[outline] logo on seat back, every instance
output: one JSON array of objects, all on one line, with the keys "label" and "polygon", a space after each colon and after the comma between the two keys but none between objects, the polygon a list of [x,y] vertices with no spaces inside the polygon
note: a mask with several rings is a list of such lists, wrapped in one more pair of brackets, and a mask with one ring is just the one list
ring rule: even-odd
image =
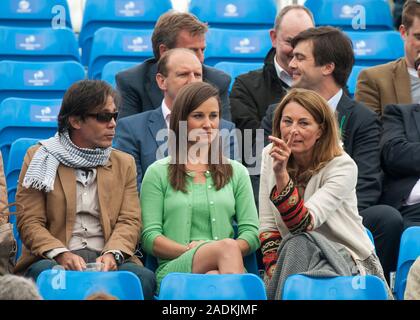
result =
[{"label": "logo on seat back", "polygon": [[222,14],[226,17],[237,17],[238,15],[238,9],[236,5],[232,4],[227,4],[225,7],[224,14]]},{"label": "logo on seat back", "polygon": [[31,13],[32,11],[30,2],[26,0],[23,0],[18,3],[17,13]]}]

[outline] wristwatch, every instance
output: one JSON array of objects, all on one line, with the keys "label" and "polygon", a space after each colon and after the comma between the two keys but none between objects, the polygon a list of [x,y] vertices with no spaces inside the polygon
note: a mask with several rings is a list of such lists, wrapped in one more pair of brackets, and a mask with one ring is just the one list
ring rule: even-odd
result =
[{"label": "wristwatch", "polygon": [[116,262],[117,266],[119,266],[123,263],[124,259],[124,258],[120,253],[116,252],[112,252],[113,255]]}]

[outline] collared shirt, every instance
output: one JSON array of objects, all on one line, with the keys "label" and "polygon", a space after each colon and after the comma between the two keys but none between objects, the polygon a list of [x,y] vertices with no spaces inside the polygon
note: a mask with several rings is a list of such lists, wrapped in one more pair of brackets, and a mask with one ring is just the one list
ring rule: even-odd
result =
[{"label": "collared shirt", "polygon": [[338,104],[343,94],[343,90],[341,88],[335,95],[328,100],[328,103],[332,111],[335,112]]},{"label": "collared shirt", "polygon": [[290,87],[291,87],[293,80],[292,76],[283,69],[278,63],[276,59],[276,54],[274,57],[274,63],[277,74],[279,78],[280,79]]},{"label": "collared shirt", "polygon": [[170,117],[171,111],[167,106],[164,99],[162,101],[161,108],[163,116],[164,119],[166,123],[168,128],[169,128],[170,122]]},{"label": "collared shirt", "polygon": [[420,79],[417,72],[414,68],[407,68],[409,74],[410,82],[411,87],[410,88],[411,95],[413,103],[420,103]]}]

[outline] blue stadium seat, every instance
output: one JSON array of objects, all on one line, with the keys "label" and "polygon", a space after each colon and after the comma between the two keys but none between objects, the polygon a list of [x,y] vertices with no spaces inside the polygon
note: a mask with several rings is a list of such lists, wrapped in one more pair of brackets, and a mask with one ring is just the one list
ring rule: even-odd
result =
[{"label": "blue stadium seat", "polygon": [[116,86],[115,76],[119,72],[137,65],[137,63],[136,62],[116,61],[113,61],[106,63],[102,71],[102,75],[101,79],[107,82],[115,88]]},{"label": "blue stadium seat", "polygon": [[[21,169],[23,163],[24,157],[28,148],[35,144],[40,140],[29,138],[19,138],[13,142],[11,146],[7,165],[6,166],[6,179],[8,191],[8,202],[10,203],[15,202],[15,198],[18,180]],[[16,260],[20,257],[22,249],[21,248],[22,244],[17,227],[16,222],[16,218],[15,214],[10,216],[10,221],[13,225],[13,229],[15,238],[17,242],[17,247]],[[16,208],[11,208],[9,211],[14,212]]]},{"label": "blue stadium seat", "polygon": [[367,234],[373,245],[375,246],[374,239],[372,234],[370,230],[366,228],[365,229]]},{"label": "blue stadium seat", "polygon": [[102,70],[105,64],[111,61],[117,60],[122,61],[129,61],[139,63],[152,56],[153,56],[153,52],[151,40],[152,30],[114,29],[116,28],[102,28],[95,32],[89,64],[88,71],[88,77],[91,79],[101,79]]},{"label": "blue stadium seat", "polygon": [[6,27],[0,27],[0,43],[4,44],[0,48],[0,60],[38,61],[56,61],[71,60],[80,61],[78,45],[74,32],[68,28],[57,29],[47,28],[28,28]]},{"label": "blue stadium seat", "polygon": [[354,65],[352,69],[351,73],[348,79],[347,83],[349,94],[353,97],[355,92],[357,83],[357,79],[359,74],[366,66],[364,66]]},{"label": "blue stadium seat", "polygon": [[404,293],[405,291],[408,273],[411,266],[414,262],[416,258],[420,256],[420,227],[416,226],[407,228],[403,233],[401,237],[400,247],[396,273],[395,286],[394,290],[396,295],[397,299],[402,300],[404,299]]},{"label": "blue stadium seat", "polygon": [[121,300],[144,300],[143,292],[139,278],[134,273],[126,271],[98,272],[66,271],[65,270],[51,269],[42,272],[38,277],[36,283],[42,297],[46,300],[83,300],[95,293],[105,293],[113,296]]},{"label": "blue stadium seat", "polygon": [[223,28],[252,29],[252,28],[263,29],[268,29],[273,27],[276,15],[277,9],[275,0],[222,0],[214,1],[192,0],[189,7],[189,12],[197,16],[200,20],[209,23],[210,27]]},{"label": "blue stadium seat", "polygon": [[232,79],[230,84],[229,91],[231,90],[233,84],[236,77],[240,75],[248,72],[254,70],[259,69],[263,67],[263,63],[243,62],[219,62],[214,65],[215,68],[221,70],[230,75]]},{"label": "blue stadium seat", "polygon": [[173,8],[170,0],[86,0],[82,26],[79,38],[79,45],[82,49],[82,64],[87,65],[89,60],[93,38],[95,31],[102,27],[107,27],[131,29],[153,29],[156,22],[160,15]]},{"label": "blue stadium seat", "polygon": [[350,31],[346,33],[352,41],[355,58],[355,64],[362,66],[372,66],[389,62],[404,56],[404,44],[399,33],[395,31],[363,31],[359,32],[355,31]]},{"label": "blue stadium seat", "polygon": [[268,51],[273,47],[269,35],[269,31],[260,29],[250,30],[234,30],[228,29],[210,28],[207,37],[207,47],[205,53],[205,64],[212,66],[219,62],[225,61],[234,62],[244,62],[263,63],[265,57]]},{"label": "blue stadium seat", "polygon": [[54,100],[48,101],[42,100],[7,98],[0,105],[0,150],[3,156],[5,167],[8,162],[9,152],[11,144],[17,139],[22,137],[42,139],[48,138],[54,135],[57,130],[57,115],[61,104],[60,100]]},{"label": "blue stadium seat", "polygon": [[258,276],[251,274],[225,274],[221,275],[207,274],[175,273],[170,273],[162,279],[158,300],[267,300],[263,281]]},{"label": "blue stadium seat", "polygon": [[33,62],[11,61],[4,60],[0,62],[0,73],[2,77],[2,81],[0,81],[0,102],[9,97],[13,97],[41,99],[61,99],[68,87],[75,82],[85,78],[85,72],[83,66],[75,61],[53,62]]},{"label": "blue stadium seat", "polygon": [[52,28],[51,27],[61,28],[65,27],[72,28],[70,16],[70,11],[66,0],[2,0],[0,3],[0,26],[40,27]]},{"label": "blue stadium seat", "polygon": [[338,27],[344,30],[394,30],[390,6],[388,0],[344,0],[340,1],[334,0],[306,0],[304,5],[311,10],[314,16],[314,19],[317,26],[326,26],[326,25]]},{"label": "blue stadium seat", "polygon": [[387,300],[387,291],[384,282],[379,278],[373,275],[361,276],[343,276],[327,278],[318,278],[305,276],[305,275],[296,274],[288,277],[284,284],[282,295],[282,300]]}]

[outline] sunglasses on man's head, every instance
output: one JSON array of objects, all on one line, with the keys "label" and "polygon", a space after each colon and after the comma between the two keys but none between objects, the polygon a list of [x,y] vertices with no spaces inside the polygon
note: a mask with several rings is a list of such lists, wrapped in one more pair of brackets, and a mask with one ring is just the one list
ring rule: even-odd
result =
[{"label": "sunglasses on man's head", "polygon": [[100,112],[98,113],[91,113],[87,114],[87,116],[94,117],[98,122],[102,122],[104,123],[109,122],[113,119],[117,122],[118,112],[110,113],[112,112]]}]

